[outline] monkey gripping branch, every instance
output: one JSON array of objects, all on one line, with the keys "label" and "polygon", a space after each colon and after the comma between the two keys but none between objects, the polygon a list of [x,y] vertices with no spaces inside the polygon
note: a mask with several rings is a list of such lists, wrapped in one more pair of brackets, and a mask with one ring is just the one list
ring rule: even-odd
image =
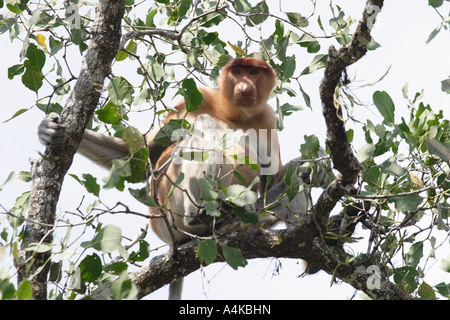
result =
[{"label": "monkey gripping branch", "polygon": [[[75,87],[65,106],[61,117],[63,122],[67,127],[66,143],[61,145],[48,147],[40,162],[32,161],[32,173],[33,183],[30,198],[30,204],[27,216],[28,221],[25,229],[24,240],[18,254],[19,258],[16,264],[19,282],[26,278],[31,274],[36,274],[31,281],[33,295],[35,299],[47,299],[47,278],[49,267],[50,252],[42,253],[24,250],[32,243],[51,242],[54,227],[56,207],[64,177],[70,166],[83,135],[84,130],[98,103],[105,78],[109,74],[111,64],[118,50],[121,36],[121,23],[125,10],[125,2],[121,0],[99,1],[96,10],[96,17],[92,27],[91,42],[82,64],[81,70]],[[29,263],[32,262],[31,269],[27,270]]]}]

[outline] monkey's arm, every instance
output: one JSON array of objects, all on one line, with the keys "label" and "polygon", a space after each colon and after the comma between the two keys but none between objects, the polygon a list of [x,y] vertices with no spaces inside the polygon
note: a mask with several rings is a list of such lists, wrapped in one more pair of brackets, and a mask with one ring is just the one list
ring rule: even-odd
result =
[{"label": "monkey's arm", "polygon": [[129,154],[129,150],[122,139],[117,138],[104,135],[98,133],[87,129],[84,133],[83,138],[78,148],[78,152],[94,162],[99,165],[108,169],[110,169],[112,165],[112,160],[117,159],[123,158]]},{"label": "monkey's arm", "polygon": [[[123,140],[118,138],[108,136],[100,134],[91,130],[85,130],[83,137],[78,149],[78,152],[99,165],[106,168],[111,168],[112,164],[112,160],[125,157],[129,152]],[[59,115],[55,113],[51,113],[45,117],[38,128],[38,136],[41,143],[47,146],[50,145],[56,145],[64,143],[64,138],[66,126],[60,123]]]}]

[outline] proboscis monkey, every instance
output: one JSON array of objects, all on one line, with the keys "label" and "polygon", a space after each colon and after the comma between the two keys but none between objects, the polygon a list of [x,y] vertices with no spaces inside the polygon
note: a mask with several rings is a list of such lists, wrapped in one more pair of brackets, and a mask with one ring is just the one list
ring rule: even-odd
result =
[{"label": "proboscis monkey", "polygon": [[[236,185],[243,185],[250,190],[262,192],[266,186],[267,176],[276,174],[281,167],[280,153],[276,125],[276,114],[267,103],[269,96],[275,85],[276,77],[274,70],[264,61],[253,58],[235,58],[222,68],[217,89],[205,88],[199,89],[203,96],[202,104],[196,111],[187,112],[184,100],[177,104],[174,111],[169,113],[163,124],[155,128],[144,137],[150,152],[150,157],[154,173],[151,193],[161,207],[150,207],[151,216],[165,214],[167,218],[150,219],[151,228],[162,240],[169,244],[186,242],[194,235],[207,235],[217,230],[222,230],[227,226],[232,210],[226,189]],[[104,167],[111,167],[112,160],[127,156],[129,152],[123,140],[86,130],[79,147],[78,152]],[[194,127],[186,138],[165,148],[153,141],[165,124],[174,119],[184,119]],[[64,126],[60,124],[58,114],[52,113],[45,118],[39,127],[39,138],[44,145],[64,143]],[[181,278],[171,285],[170,299],[181,298]],[[277,221],[277,217],[266,215],[260,222],[269,227]],[[204,194],[212,189],[220,195],[212,200]],[[239,140],[230,144],[224,136]],[[182,176],[184,177],[176,187],[173,183]],[[278,177],[270,182],[274,184],[284,177]],[[307,207],[307,198],[303,202]]]}]

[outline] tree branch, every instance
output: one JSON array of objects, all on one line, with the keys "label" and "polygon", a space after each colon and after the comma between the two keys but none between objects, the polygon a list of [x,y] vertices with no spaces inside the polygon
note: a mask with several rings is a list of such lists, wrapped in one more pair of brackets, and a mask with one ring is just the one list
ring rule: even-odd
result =
[{"label": "tree branch", "polygon": [[64,144],[60,146],[47,148],[41,161],[32,160],[32,172],[33,182],[27,219],[36,223],[27,222],[25,229],[24,241],[18,255],[19,257],[15,263],[18,270],[18,277],[19,281],[29,278],[31,282],[34,299],[47,299],[46,281],[49,268],[50,252],[41,253],[25,251],[31,243],[52,242],[52,230],[54,223],[56,207],[64,177],[72,162],[75,153],[82,138],[86,125],[93,114],[98,103],[105,78],[110,72],[110,66],[119,46],[121,31],[121,20],[125,11],[125,5],[124,0],[99,1],[96,10],[97,15],[92,27],[92,37],[76,84],[61,115],[62,123],[68,126]]},{"label": "tree branch", "polygon": [[[354,154],[348,141],[342,117],[342,111],[334,104],[335,91],[338,85],[343,71],[366,54],[367,46],[371,39],[370,32],[376,17],[383,5],[383,0],[368,0],[361,19],[350,44],[337,50],[330,46],[326,70],[320,88],[320,95],[323,107],[323,113],[327,127],[327,141],[334,167],[341,173],[336,179],[321,195],[312,210],[312,214],[296,228],[284,230],[259,230],[241,231],[227,237],[228,245],[239,248],[246,259],[272,257],[297,258],[304,259],[316,269],[320,269],[364,292],[373,299],[403,299],[407,298],[394,283],[389,282],[388,277],[382,266],[358,260],[348,254],[339,246],[327,246],[323,240],[322,235],[326,230],[330,213],[342,196],[352,191],[361,167]],[[196,251],[199,241],[194,240],[178,248],[176,255],[167,254],[155,257],[145,266],[130,274],[130,279],[139,289],[139,299],[178,278],[183,277],[200,268],[201,263],[197,259]],[[107,287],[94,292],[94,298],[101,298]],[[375,275],[368,270],[370,266],[380,271]],[[281,193],[283,189],[279,185],[271,191]],[[296,208],[288,208],[291,212],[296,212]],[[224,261],[220,256],[217,261]],[[279,208],[276,210],[286,210],[286,208]],[[375,285],[370,281],[377,280]],[[278,195],[271,195],[274,199]]]},{"label": "tree branch", "polygon": [[383,6],[384,0],[368,0],[365,7],[362,17],[353,36],[350,44],[342,47],[337,51],[332,45],[329,49],[327,64],[320,88],[320,97],[322,102],[323,114],[327,128],[327,144],[329,148],[334,167],[340,174],[334,182],[322,194],[312,211],[313,218],[318,224],[322,231],[326,230],[328,218],[331,211],[342,196],[347,193],[351,193],[353,186],[360,171],[361,167],[352,150],[347,138],[343,118],[342,110],[334,102],[335,92],[343,72],[348,66],[356,62],[366,54],[367,50],[367,46],[371,40],[370,33],[377,15]]},{"label": "tree branch", "polygon": [[[248,259],[257,258],[268,258],[273,257],[303,259],[307,261],[314,261],[314,265],[337,278],[341,279],[356,288],[363,291],[373,299],[403,299],[407,298],[395,285],[389,282],[381,266],[373,264],[380,272],[375,278],[378,282],[374,286],[371,278],[375,276],[370,271],[369,266],[355,260],[339,246],[326,246],[315,236],[317,228],[314,222],[309,219],[301,226],[293,229],[279,230],[255,229],[233,233],[227,237],[227,245],[234,247],[239,247],[244,257]],[[138,288],[138,299],[142,298],[156,290],[178,278],[184,277],[197,270],[201,267],[201,263],[198,259],[196,252],[200,240],[194,240],[179,247],[175,256],[169,253],[155,257],[146,265],[129,274],[129,278]],[[92,298],[100,299],[111,296],[111,283],[100,288],[92,294]],[[219,255],[216,262],[223,262],[224,258]]]}]

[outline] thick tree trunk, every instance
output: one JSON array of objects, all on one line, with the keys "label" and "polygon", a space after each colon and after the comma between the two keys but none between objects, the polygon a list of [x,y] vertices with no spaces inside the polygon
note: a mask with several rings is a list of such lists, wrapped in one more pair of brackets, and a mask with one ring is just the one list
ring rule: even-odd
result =
[{"label": "thick tree trunk", "polygon": [[30,278],[34,299],[47,299],[47,276],[50,263],[50,252],[25,251],[31,243],[51,243],[56,207],[64,177],[71,164],[87,123],[92,116],[99,100],[104,81],[110,71],[110,67],[119,47],[121,32],[121,21],[125,8],[125,0],[101,0],[96,7],[96,17],[91,30],[91,41],[85,56],[80,73],[73,91],[68,100],[61,116],[62,121],[67,127],[67,133],[65,143],[59,147],[48,147],[40,161],[32,161],[32,173],[33,181],[23,243],[20,249],[16,263],[19,282]]}]

